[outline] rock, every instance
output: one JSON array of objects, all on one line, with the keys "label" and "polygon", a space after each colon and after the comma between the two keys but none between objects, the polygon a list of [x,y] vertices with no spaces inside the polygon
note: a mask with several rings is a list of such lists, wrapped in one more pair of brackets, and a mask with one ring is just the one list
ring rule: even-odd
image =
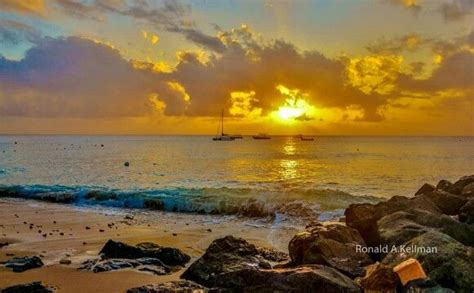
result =
[{"label": "rock", "polygon": [[436,187],[430,184],[426,183],[415,193],[415,195],[419,195],[426,194],[433,192],[436,188]]},{"label": "rock", "polygon": [[437,190],[448,191],[450,187],[451,188],[453,184],[450,181],[446,180],[442,179],[444,180],[440,180],[436,187]]},{"label": "rock", "polygon": [[351,279],[334,269],[326,266],[318,265],[310,265],[293,268],[277,269],[265,269],[249,266],[243,269],[233,270],[221,273],[216,278],[215,286],[224,292],[221,288],[228,289],[232,292],[323,292],[327,293],[336,292],[360,292],[359,288]]},{"label": "rock", "polygon": [[447,288],[444,288],[440,286],[434,281],[428,278],[429,279],[423,279],[413,280],[409,282],[402,288],[402,292],[405,293],[452,293],[456,292],[452,290]]},{"label": "rock", "polygon": [[375,263],[366,267],[366,272],[365,276],[357,280],[360,285],[365,291],[390,292],[396,292],[397,287],[401,285],[400,281],[396,273],[394,273],[392,267],[390,266],[379,263]]},{"label": "rock", "polygon": [[368,246],[377,246],[381,244],[377,223],[378,220],[387,215],[400,211],[408,212],[416,210],[424,210],[436,215],[441,215],[442,213],[438,207],[425,195],[421,195],[411,198],[399,196],[395,196],[385,202],[381,202],[375,205],[365,203],[363,204],[352,204],[345,210],[346,222],[347,226],[357,229]]},{"label": "rock", "polygon": [[131,166],[130,165],[130,163],[126,161],[125,163],[124,161],[124,166],[127,167]]},{"label": "rock", "polygon": [[474,224],[474,198],[471,198],[465,205],[460,208],[459,213],[459,220],[468,224]]},{"label": "rock", "polygon": [[204,255],[196,261],[182,274],[182,278],[194,281],[207,287],[215,287],[221,274],[242,270],[247,268],[252,269],[270,269],[271,265],[260,256],[257,247],[243,239],[230,236],[214,240],[207,249]]},{"label": "rock", "polygon": [[444,287],[452,289],[458,292],[471,292],[474,288],[474,248],[463,245],[448,235],[434,231],[430,231],[412,239],[404,244],[403,248],[401,247],[396,251],[390,252],[381,262],[390,266],[394,266],[410,258],[418,259],[426,273],[430,278]]},{"label": "rock", "polygon": [[268,261],[277,262],[281,262],[289,260],[289,255],[286,253],[269,248],[257,248],[258,254]]},{"label": "rock", "polygon": [[451,193],[461,195],[463,191],[464,188],[468,185],[474,182],[474,175],[469,175],[471,176],[465,176],[461,178],[450,187],[447,191]]},{"label": "rock", "polygon": [[455,215],[459,213],[459,209],[467,202],[467,198],[459,195],[452,194],[442,191],[433,191],[425,196],[434,203],[444,214],[451,215]]},{"label": "rock", "polygon": [[127,293],[171,293],[178,292],[195,293],[206,292],[208,289],[194,282],[186,280],[181,280],[177,281],[172,281],[163,283],[156,285],[147,285],[127,290]]},{"label": "rock", "polygon": [[9,260],[5,263],[5,267],[9,268],[13,270],[13,272],[23,272],[27,270],[36,268],[41,267],[44,265],[40,258],[36,256],[32,256],[34,257],[15,257]]},{"label": "rock", "polygon": [[351,228],[340,224],[330,224],[328,225],[317,225],[310,227],[305,231],[297,234],[293,237],[289,244],[289,251],[292,265],[315,264],[323,264],[335,268],[351,277],[364,276],[364,267],[373,262],[366,253],[358,252],[355,246],[366,246],[364,241],[357,230]]},{"label": "rock", "polygon": [[85,261],[81,265],[80,270],[84,270],[91,271],[95,273],[111,271],[119,270],[124,269],[136,269],[142,271],[151,272],[158,275],[163,275],[168,274],[174,271],[173,269],[169,267],[162,263],[159,259],[149,258],[139,258],[137,259],[93,259]]},{"label": "rock", "polygon": [[474,196],[474,183],[469,183],[471,184],[466,185],[463,189],[461,194],[464,196],[469,197]]},{"label": "rock", "polygon": [[126,259],[149,258],[155,258],[161,260],[165,265],[172,266],[183,266],[190,260],[190,256],[184,253],[180,249],[168,247],[163,247],[153,244],[156,246],[142,245],[132,246],[121,242],[117,242],[109,239],[100,252],[103,258],[122,258]]},{"label": "rock", "polygon": [[60,260],[59,263],[65,265],[70,265],[72,263],[71,260],[64,258]]},{"label": "rock", "polygon": [[390,246],[399,245],[417,236],[429,231],[438,231],[446,234],[466,245],[474,245],[474,226],[459,222],[452,218],[446,215],[436,215],[427,211],[419,210],[412,210],[408,212],[402,211],[390,214],[384,217],[377,222],[378,231],[380,239],[380,243]]},{"label": "rock", "polygon": [[40,281],[36,281],[34,282],[28,283],[11,286],[0,290],[1,293],[50,293],[55,292],[55,289],[51,287],[44,286]]}]

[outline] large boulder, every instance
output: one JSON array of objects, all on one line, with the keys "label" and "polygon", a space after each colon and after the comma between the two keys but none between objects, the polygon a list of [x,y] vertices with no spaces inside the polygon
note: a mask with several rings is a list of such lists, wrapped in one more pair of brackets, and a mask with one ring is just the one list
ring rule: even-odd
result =
[{"label": "large boulder", "polygon": [[436,187],[430,184],[426,183],[415,193],[415,195],[419,195],[426,194],[433,192],[435,189],[436,191]]},{"label": "large boulder", "polygon": [[340,224],[321,225],[321,224],[309,227],[306,231],[298,233],[293,237],[289,244],[289,251],[292,265],[315,264],[320,264],[329,266],[335,268],[351,277],[361,276],[364,275],[364,267],[373,262],[367,254],[357,250],[357,245],[359,248],[367,246],[357,230]]},{"label": "large boulder", "polygon": [[469,175],[471,176],[466,176],[462,177],[451,186],[445,190],[447,191],[447,192],[460,195],[462,194],[465,187],[474,182],[474,175]]},{"label": "large boulder", "polygon": [[453,184],[449,181],[444,179],[439,181],[436,187],[437,190],[447,191],[451,188]]},{"label": "large boulder", "polygon": [[471,183],[465,186],[464,187],[461,194],[462,195],[466,197],[470,197],[474,196],[474,182],[472,183]]},{"label": "large boulder", "polygon": [[394,266],[410,258],[414,258],[418,260],[429,277],[443,287],[449,288],[459,292],[471,292],[474,288],[474,248],[463,245],[448,235],[435,231],[430,231],[414,238],[404,244],[394,251],[392,251],[383,259],[383,263],[390,266]]},{"label": "large boulder", "polygon": [[436,215],[442,214],[439,208],[425,195],[421,195],[411,198],[399,196],[395,196],[388,200],[375,205],[367,204],[351,204],[345,211],[345,220],[347,226],[357,229],[365,241],[369,246],[377,246],[381,244],[377,223],[378,220],[387,215],[400,211],[408,212],[414,210],[424,210],[432,213]]},{"label": "large boulder", "polygon": [[44,265],[42,261],[39,257],[35,256],[31,257],[15,257],[9,260],[5,263],[5,267],[12,269],[13,272],[24,272],[24,271],[32,269],[41,267]]},{"label": "large boulder", "polygon": [[435,190],[435,191],[425,194],[427,198],[433,202],[444,214],[451,215],[455,215],[459,213],[459,209],[468,201],[466,197],[459,195],[451,194],[443,191]]},{"label": "large boulder", "polygon": [[392,267],[390,266],[379,263],[375,263],[366,267],[366,275],[363,277],[356,280],[365,292],[373,291],[378,292],[396,292],[397,287],[401,287],[401,283],[397,274],[394,272]]},{"label": "large boulder", "polygon": [[404,286],[403,285],[402,292],[405,293],[454,293],[456,292],[450,289],[441,287],[441,286],[434,281],[428,278],[426,279],[418,279],[410,281]]},{"label": "large boulder", "polygon": [[24,284],[14,285],[0,290],[1,293],[51,293],[56,291],[53,287],[49,287],[44,285],[39,281],[35,281],[35,282],[26,283]]},{"label": "large boulder", "polygon": [[429,231],[438,231],[447,234],[463,244],[474,246],[474,226],[462,223],[446,215],[437,215],[427,211],[421,210],[412,210],[408,212],[402,211],[390,214],[384,217],[377,222],[378,231],[381,244],[390,246],[399,245],[417,236]]},{"label": "large boulder", "polygon": [[318,265],[309,265],[295,268],[271,269],[262,269],[255,267],[249,266],[242,269],[232,270],[218,275],[215,281],[215,287],[227,289],[232,292],[324,292],[328,293],[337,292],[360,292],[360,289],[351,279],[334,269],[326,266]]},{"label": "large boulder", "polygon": [[178,281],[172,281],[159,284],[155,285],[147,285],[139,287],[134,288],[127,290],[127,293],[173,293],[177,292],[190,293],[196,293],[207,292],[208,289],[194,282],[186,280],[180,280]]},{"label": "large boulder", "polygon": [[266,255],[261,255],[261,250],[254,245],[249,243],[243,239],[231,236],[228,236],[215,240],[210,245],[203,256],[196,261],[182,274],[182,278],[194,281],[207,287],[215,287],[221,275],[236,271],[242,271],[248,269],[271,269],[271,264],[265,259]]},{"label": "large boulder", "polygon": [[460,208],[459,215],[459,220],[468,224],[474,224],[474,198],[471,198],[465,205]]},{"label": "large boulder", "polygon": [[124,243],[111,240],[108,240],[100,252],[101,256],[105,259],[116,258],[130,259],[147,258],[153,258],[158,259],[166,265],[171,266],[183,266],[190,260],[190,256],[184,253],[180,250],[176,248],[164,247],[151,243],[144,243],[133,246]]}]

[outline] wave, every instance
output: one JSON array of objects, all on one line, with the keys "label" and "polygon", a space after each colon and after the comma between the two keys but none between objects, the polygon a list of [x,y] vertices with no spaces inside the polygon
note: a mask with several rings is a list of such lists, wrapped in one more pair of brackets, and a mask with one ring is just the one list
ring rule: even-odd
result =
[{"label": "wave", "polygon": [[313,219],[330,215],[341,215],[337,211],[346,207],[350,204],[366,202],[374,203],[380,200],[376,197],[368,196],[355,196],[339,190],[327,189],[290,189],[274,191],[262,189],[246,188],[175,188],[124,190],[87,186],[39,185],[0,185],[0,197],[11,197],[81,205],[96,205],[119,208],[129,208],[159,210],[174,212],[209,214],[236,215],[255,218],[269,218],[277,221],[281,221],[290,218]]}]

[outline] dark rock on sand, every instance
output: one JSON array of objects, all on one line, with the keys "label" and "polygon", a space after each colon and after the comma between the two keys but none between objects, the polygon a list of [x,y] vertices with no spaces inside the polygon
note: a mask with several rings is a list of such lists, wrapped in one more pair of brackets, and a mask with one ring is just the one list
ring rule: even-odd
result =
[{"label": "dark rock on sand", "polygon": [[150,272],[157,275],[165,275],[170,273],[174,270],[162,263],[159,259],[149,258],[139,258],[137,259],[96,259],[88,260],[82,263],[80,270],[84,270],[91,271],[95,273],[105,272],[126,269],[136,269],[142,271]]},{"label": "dark rock on sand", "polygon": [[349,227],[339,224],[333,224],[325,225],[317,224],[307,228],[307,230],[296,234],[289,243],[289,251],[292,265],[315,264],[320,264],[329,266],[335,268],[351,277],[364,276],[364,267],[373,262],[367,254],[356,251],[356,246],[366,247],[365,243],[358,231]]},{"label": "dark rock on sand", "polygon": [[[418,260],[427,274],[430,278],[444,287],[452,289],[458,292],[472,292],[474,289],[474,248],[463,245],[448,235],[434,231],[430,231],[412,239],[404,244],[405,249],[391,252],[383,259],[383,263],[392,266],[394,266],[409,258],[414,258]],[[419,248],[408,252],[407,248]],[[424,251],[420,249],[424,247]],[[432,248],[436,248],[435,252]],[[431,249],[429,252],[427,248]]]},{"label": "dark rock on sand", "polygon": [[413,280],[409,282],[402,288],[402,292],[405,293],[452,293],[456,292],[450,289],[441,287],[441,286],[434,281],[428,278],[429,279],[419,279]]},{"label": "dark rock on sand", "polygon": [[127,290],[127,293],[165,293],[184,292],[189,293],[200,292],[204,292],[208,289],[194,282],[186,280],[180,280],[178,281],[172,281],[159,284],[155,285],[147,285]]},{"label": "dark rock on sand", "polygon": [[474,224],[474,198],[471,198],[465,205],[460,208],[459,215],[459,220],[468,224]]},{"label": "dark rock on sand", "polygon": [[401,286],[400,280],[397,274],[393,271],[393,267],[379,263],[375,263],[366,267],[366,275],[363,277],[358,279],[357,281],[364,291],[389,292],[395,292],[397,288]]},{"label": "dark rock on sand", "polygon": [[469,183],[471,184],[466,185],[463,189],[461,194],[464,196],[469,197],[470,197],[474,196],[474,183]]},{"label": "dark rock on sand", "polygon": [[318,265],[309,265],[294,268],[276,269],[262,269],[250,266],[241,269],[231,270],[220,274],[216,276],[214,285],[218,288],[224,288],[231,292],[323,292],[327,293],[336,292],[360,292],[359,287],[348,277],[334,269],[326,266]]},{"label": "dark rock on sand", "polygon": [[436,188],[436,187],[430,184],[426,183],[415,193],[415,195],[419,195],[426,194],[433,192]]},{"label": "dark rock on sand", "polygon": [[0,290],[1,293],[50,293],[55,292],[54,288],[45,286],[39,281],[35,281],[37,282],[34,282],[22,284],[11,286]]},{"label": "dark rock on sand", "polygon": [[258,254],[268,261],[277,262],[281,262],[289,260],[289,255],[286,253],[269,248],[257,247]]},{"label": "dark rock on sand", "polygon": [[240,238],[236,238],[232,236],[226,236],[226,237],[214,240],[207,249],[204,255],[196,261],[182,274],[182,278],[194,281],[208,287],[215,287],[221,275],[238,271],[261,269],[271,269],[271,264],[264,259],[255,245],[249,243],[245,240]]},{"label": "dark rock on sand", "polygon": [[13,272],[23,272],[27,270],[36,268],[41,267],[44,265],[40,258],[36,256],[32,256],[34,257],[15,257],[9,260],[5,263],[5,267],[12,269]]},{"label": "dark rock on sand", "polygon": [[107,242],[100,252],[103,258],[107,259],[114,258],[134,259],[141,258],[154,258],[158,259],[168,266],[183,266],[190,260],[190,256],[184,253],[180,250],[176,248],[164,247],[154,244],[140,244],[133,246],[124,243],[111,240],[108,240]]},{"label": "dark rock on sand", "polygon": [[445,190],[447,191],[447,192],[460,195],[461,194],[462,194],[464,188],[468,185],[474,182],[474,175],[469,175],[471,176],[466,176],[462,177],[451,186]]}]

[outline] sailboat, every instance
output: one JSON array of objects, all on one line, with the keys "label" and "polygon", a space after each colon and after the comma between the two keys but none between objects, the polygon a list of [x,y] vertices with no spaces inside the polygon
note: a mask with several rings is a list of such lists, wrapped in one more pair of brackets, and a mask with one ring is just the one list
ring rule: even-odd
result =
[{"label": "sailboat", "polygon": [[224,111],[222,108],[221,114],[221,118],[219,123],[218,132],[218,134],[220,129],[220,134],[219,134],[214,137],[213,136],[213,141],[231,141],[235,140],[235,138],[229,135],[224,133]]}]

